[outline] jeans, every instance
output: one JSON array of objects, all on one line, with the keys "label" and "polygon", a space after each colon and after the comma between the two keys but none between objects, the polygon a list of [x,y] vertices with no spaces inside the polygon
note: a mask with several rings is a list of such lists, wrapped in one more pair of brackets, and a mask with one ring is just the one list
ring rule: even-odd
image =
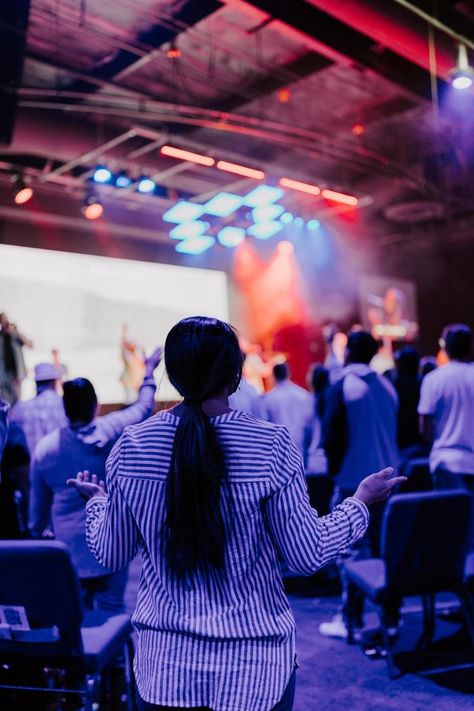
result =
[{"label": "jeans", "polygon": [[[296,669],[294,669],[283,695],[279,702],[273,707],[272,711],[292,711],[295,693],[296,675]],[[186,709],[182,707],[169,707],[156,705],[143,701],[137,692],[137,699],[138,711],[212,711],[207,707],[189,707]]]},{"label": "jeans", "polygon": [[128,579],[128,567],[119,571],[101,576],[90,578],[80,578],[80,584],[82,589],[84,606],[87,610],[99,610],[111,612],[118,614],[125,612],[124,597],[125,590]]}]

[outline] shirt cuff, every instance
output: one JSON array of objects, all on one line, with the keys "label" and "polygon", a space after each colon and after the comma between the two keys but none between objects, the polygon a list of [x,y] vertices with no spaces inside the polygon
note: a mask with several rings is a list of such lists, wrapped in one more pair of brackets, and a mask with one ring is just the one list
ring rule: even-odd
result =
[{"label": "shirt cuff", "polygon": [[91,497],[86,503],[86,507],[85,505],[86,512],[94,506],[98,504],[100,509],[101,507],[107,503],[107,496],[99,495]]},{"label": "shirt cuff", "polygon": [[357,507],[364,518],[367,527],[370,519],[370,514],[367,506],[359,499],[355,497],[349,497],[344,500],[349,502]]},{"label": "shirt cuff", "polygon": [[145,376],[140,387],[147,386],[153,386],[156,390],[156,383],[153,375],[149,376]]}]

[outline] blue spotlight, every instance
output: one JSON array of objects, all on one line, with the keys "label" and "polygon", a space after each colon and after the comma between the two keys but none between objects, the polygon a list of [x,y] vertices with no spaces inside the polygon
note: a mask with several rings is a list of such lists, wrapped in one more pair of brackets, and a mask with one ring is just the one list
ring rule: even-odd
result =
[{"label": "blue spotlight", "polygon": [[276,202],[279,199],[284,195],[284,191],[279,188],[267,185],[260,185],[254,189],[242,198],[242,204],[251,207],[258,207]]},{"label": "blue spotlight", "polygon": [[316,219],[312,219],[307,222],[306,226],[309,231],[313,231],[317,230],[320,226],[320,222]]},{"label": "blue spotlight", "polygon": [[92,179],[93,177],[94,182],[102,184],[108,183],[112,178],[112,173],[107,167],[103,166],[97,166],[93,173]]},{"label": "blue spotlight", "polygon": [[284,211],[284,206],[277,204],[270,204],[268,205],[264,205],[253,209],[252,214],[254,222],[268,222],[273,220],[280,216]]},{"label": "blue spotlight", "polygon": [[293,222],[294,226],[297,227],[301,227],[304,225],[304,221],[303,218],[299,217],[296,217]]},{"label": "blue spotlight", "polygon": [[257,223],[248,228],[247,233],[259,239],[264,240],[268,239],[279,232],[284,226],[278,221],[273,221],[265,223]]},{"label": "blue spotlight", "polygon": [[173,239],[189,239],[203,235],[209,226],[209,223],[198,220],[190,222],[184,222],[171,229],[169,235]]},{"label": "blue spotlight", "polygon": [[245,230],[241,228],[230,226],[226,226],[219,231],[217,235],[218,241],[224,246],[230,248],[236,247],[239,243],[243,241],[245,237]]},{"label": "blue spotlight", "polygon": [[200,254],[212,247],[215,243],[215,238],[207,235],[203,235],[184,240],[175,246],[175,250],[180,253],[196,255]]},{"label": "blue spotlight", "polygon": [[131,186],[133,182],[131,178],[129,177],[125,171],[121,171],[117,176],[115,180],[115,183],[116,187],[121,188],[126,188]]},{"label": "blue spotlight", "polygon": [[149,194],[155,189],[156,185],[154,181],[151,178],[143,176],[139,181],[137,187],[138,192],[145,194]]},{"label": "blue spotlight", "polygon": [[232,193],[224,192],[220,192],[208,201],[203,207],[205,213],[220,217],[227,217],[236,211],[242,204],[242,197]]},{"label": "blue spotlight", "polygon": [[292,222],[294,218],[293,214],[289,212],[284,212],[280,217],[281,222],[284,224],[288,224]]},{"label": "blue spotlight", "polygon": [[179,201],[163,214],[162,219],[168,222],[178,223],[191,222],[200,218],[204,211],[203,206],[198,204],[187,201]]}]

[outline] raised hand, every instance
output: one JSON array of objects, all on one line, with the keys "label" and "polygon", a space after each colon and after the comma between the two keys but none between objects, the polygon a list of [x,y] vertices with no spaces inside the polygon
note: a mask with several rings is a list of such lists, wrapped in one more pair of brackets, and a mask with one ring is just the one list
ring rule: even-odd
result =
[{"label": "raised hand", "polygon": [[68,479],[66,484],[73,487],[77,490],[81,497],[87,500],[95,496],[106,496],[105,489],[105,483],[101,479],[100,482],[95,474],[89,475],[89,471],[86,470],[78,473],[75,479]]},{"label": "raised hand", "polygon": [[162,359],[163,355],[163,347],[159,346],[161,347],[157,347],[153,353],[145,359],[145,367],[147,376],[152,375],[154,371],[158,366]]},{"label": "raised hand", "polygon": [[387,499],[396,485],[405,481],[407,478],[403,476],[393,477],[393,467],[389,467],[370,475],[361,482],[354,496],[367,505],[369,505]]}]

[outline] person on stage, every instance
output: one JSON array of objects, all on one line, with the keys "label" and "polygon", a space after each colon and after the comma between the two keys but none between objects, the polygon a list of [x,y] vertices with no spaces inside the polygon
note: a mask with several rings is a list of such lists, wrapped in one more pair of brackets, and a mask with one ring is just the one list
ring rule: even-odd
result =
[{"label": "person on stage", "polygon": [[172,328],[165,342],[165,363],[169,379],[184,400],[170,411],[162,411],[141,424],[126,429],[107,462],[106,490],[83,473],[69,482],[88,498],[86,528],[89,547],[99,562],[116,571],[127,564],[141,548],[143,565],[133,622],[138,633],[135,666],[140,711],[193,708],[221,711],[291,711],[293,702],[295,679],[295,622],[282,585],[279,557],[280,553],[294,570],[310,575],[365,533],[369,518],[367,504],[386,498],[398,481],[389,469],[367,477],[352,496],[343,501],[331,514],[321,519],[309,505],[301,457],[284,426],[257,420],[249,414],[229,408],[228,397],[237,387],[241,377],[242,357],[235,331],[227,324],[209,317],[186,318]]},{"label": "person on stage", "polygon": [[10,405],[14,405],[21,396],[21,385],[26,376],[26,370],[23,352],[23,347],[33,348],[33,342],[19,332],[17,326],[9,321],[6,313],[0,313],[0,397],[7,401]]}]

